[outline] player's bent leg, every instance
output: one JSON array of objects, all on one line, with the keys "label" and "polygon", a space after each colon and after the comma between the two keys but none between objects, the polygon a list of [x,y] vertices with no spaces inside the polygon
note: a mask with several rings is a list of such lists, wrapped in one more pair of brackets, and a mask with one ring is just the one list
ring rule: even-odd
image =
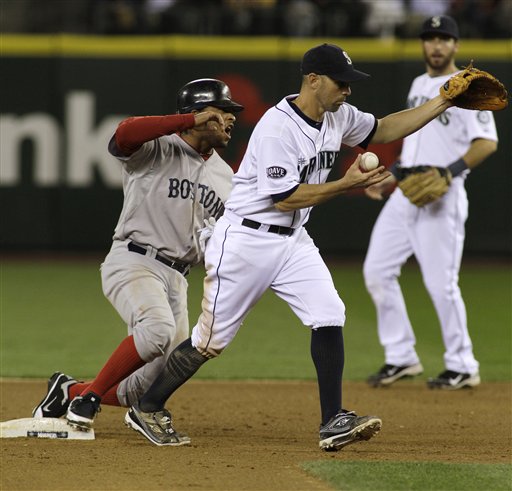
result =
[{"label": "player's bent leg", "polygon": [[[466,310],[457,281],[456,277],[447,277],[448,273],[432,278],[429,272],[424,272],[425,284],[431,297],[440,322],[445,348],[444,361],[447,371],[474,376],[475,381],[479,371],[479,364],[474,355],[472,343],[467,326],[467,319]],[[453,377],[437,377],[442,378],[455,378]]]},{"label": "player's bent leg", "polygon": [[105,394],[127,376],[145,364],[145,361],[139,356],[138,351],[135,346],[133,336],[127,336],[119,345],[109,358],[100,372],[94,380],[80,396],[74,398],[69,407],[66,414],[66,418],[69,424],[80,429],[90,429],[96,416],[99,412],[101,399]]},{"label": "player's bent leg", "polygon": [[160,411],[164,408],[166,402],[175,391],[196,373],[200,366],[206,362],[209,358],[203,355],[193,346],[190,337],[174,349],[171,353],[163,370],[140,400],[138,405],[142,411],[148,413]]},{"label": "player's bent leg", "polygon": [[172,351],[161,373],[137,404],[132,405],[125,418],[125,423],[131,428],[139,432],[154,444],[159,445],[182,445],[191,442],[187,436],[176,433],[172,427],[170,415],[164,406],[168,398],[182,385],[197,372],[201,365],[205,363],[209,358],[202,355],[192,345],[190,337]]},{"label": "player's bent leg", "polygon": [[407,312],[402,292],[398,280],[402,266],[413,253],[413,248],[409,237],[407,220],[402,218],[403,198],[399,193],[393,193],[381,212],[373,229],[369,245],[363,266],[363,274],[367,290],[371,297],[375,306],[377,315],[377,328],[379,340],[385,351],[385,364],[377,371],[369,376],[367,381],[373,387],[389,385],[404,378],[419,375],[423,370],[415,349],[415,336]]},{"label": "player's bent leg", "polygon": [[131,375],[147,363],[165,354],[176,334],[176,326],[166,293],[172,290],[171,285],[175,279],[180,286],[185,279],[169,273],[167,278],[152,271],[140,264],[135,263],[119,266],[118,258],[114,257],[105,262],[102,268],[103,285],[109,299],[116,308],[124,320],[128,322],[130,335],[123,341],[110,357],[90,386],[87,393],[83,393],[73,401],[67,411],[66,418],[69,424],[86,429],[91,428],[98,412],[101,399],[110,389]]},{"label": "player's bent leg", "polygon": [[176,335],[172,338],[170,343],[163,356],[158,357],[151,361],[123,380],[119,385],[117,389],[117,397],[121,406],[129,407],[139,401],[164,368],[171,353],[178,345],[188,338],[188,316],[184,319],[180,319],[180,315],[176,315]]},{"label": "player's bent leg", "polygon": [[374,268],[365,263],[364,275],[366,287],[375,305],[377,317],[377,328],[379,340],[385,351],[386,364],[396,366],[407,367],[419,364],[419,358],[415,349],[416,339],[408,316],[404,298],[398,280],[399,271],[386,271],[379,266]]}]

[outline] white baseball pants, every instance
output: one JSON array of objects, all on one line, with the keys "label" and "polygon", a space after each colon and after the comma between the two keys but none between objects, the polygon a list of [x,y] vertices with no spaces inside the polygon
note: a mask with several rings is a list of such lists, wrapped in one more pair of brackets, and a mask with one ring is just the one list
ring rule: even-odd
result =
[{"label": "white baseball pants", "polygon": [[471,341],[467,327],[466,311],[458,283],[465,234],[464,227],[468,211],[468,203],[463,179],[455,177],[448,192],[440,200],[420,208],[410,203],[399,188],[394,191],[380,213],[373,230],[363,269],[366,285],[376,307],[379,339],[385,351],[385,363],[401,366],[419,363],[419,358],[415,349],[415,337],[398,280],[402,266],[413,253],[420,267],[425,286],[433,302],[441,327],[445,347],[444,360],[446,369],[469,374],[477,373],[479,365],[473,354]]},{"label": "white baseball pants", "polygon": [[[325,326],[342,326],[345,321],[345,307],[335,288],[329,271],[312,240],[304,228],[297,229],[292,236],[280,235],[265,231],[255,230],[241,225],[241,218],[227,212],[216,225],[205,252],[205,264],[207,273],[204,283],[204,294],[202,304],[202,313],[192,331],[192,343],[204,356],[215,357],[231,342],[249,311],[269,288],[287,303],[304,325],[314,328]],[[278,328],[279,320],[269,316],[268,321]]]}]

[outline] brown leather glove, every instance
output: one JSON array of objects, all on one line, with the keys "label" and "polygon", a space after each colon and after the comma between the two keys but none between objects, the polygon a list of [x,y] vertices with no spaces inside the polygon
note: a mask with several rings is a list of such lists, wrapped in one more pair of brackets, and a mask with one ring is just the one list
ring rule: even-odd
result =
[{"label": "brown leather glove", "polygon": [[508,104],[508,95],[505,86],[496,78],[491,74],[473,67],[472,62],[466,68],[449,79],[440,89],[440,95],[444,98],[450,100],[455,106],[467,109],[496,111],[506,108]]},{"label": "brown leather glove", "polygon": [[398,182],[398,186],[411,203],[419,207],[421,207],[438,199],[448,191],[452,178],[451,173],[448,169],[431,166],[421,166],[408,169],[403,169],[405,176]]}]

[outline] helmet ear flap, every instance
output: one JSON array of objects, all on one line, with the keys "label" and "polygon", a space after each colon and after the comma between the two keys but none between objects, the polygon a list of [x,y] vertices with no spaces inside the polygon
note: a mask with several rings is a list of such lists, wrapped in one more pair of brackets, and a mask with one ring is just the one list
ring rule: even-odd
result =
[{"label": "helmet ear flap", "polygon": [[222,81],[215,79],[199,79],[190,82],[183,86],[177,93],[177,113],[181,114],[190,112],[193,110],[200,110],[208,106],[212,106],[230,112],[237,112],[242,111],[244,107],[232,100],[229,87]]}]

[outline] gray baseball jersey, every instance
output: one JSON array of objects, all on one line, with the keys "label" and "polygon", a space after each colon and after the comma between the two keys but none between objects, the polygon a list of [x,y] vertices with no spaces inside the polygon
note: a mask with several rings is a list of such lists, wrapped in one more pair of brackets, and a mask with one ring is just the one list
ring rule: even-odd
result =
[{"label": "gray baseball jersey", "polygon": [[[101,267],[103,292],[128,326],[128,334],[133,336],[138,355],[147,363],[120,383],[116,395],[123,406],[130,406],[145,392],[162,369],[170,352],[189,335],[187,301],[187,280],[182,274],[155,259],[155,252],[192,264],[200,262],[204,256],[199,247],[199,231],[204,225],[204,219],[212,217],[219,218],[224,208],[223,204],[231,188],[232,170],[215,151],[206,161],[177,134],[171,134],[147,142],[129,157],[117,156],[113,138],[109,149],[122,163],[124,198],[124,204],[115,232],[112,248]],[[129,251],[128,246],[131,241],[145,247],[149,253],[143,255]]]},{"label": "gray baseball jersey", "polygon": [[150,245],[165,255],[176,258],[191,264],[197,264],[203,259],[198,243],[198,230],[204,226],[203,220],[211,217],[218,218],[222,215],[224,208],[223,204],[229,193],[231,185],[232,170],[214,150],[207,162],[192,148],[177,135],[173,134],[147,142],[142,147],[129,157],[115,155],[123,164],[123,177],[124,205],[114,235],[114,240],[124,240],[128,238],[142,245]]}]

